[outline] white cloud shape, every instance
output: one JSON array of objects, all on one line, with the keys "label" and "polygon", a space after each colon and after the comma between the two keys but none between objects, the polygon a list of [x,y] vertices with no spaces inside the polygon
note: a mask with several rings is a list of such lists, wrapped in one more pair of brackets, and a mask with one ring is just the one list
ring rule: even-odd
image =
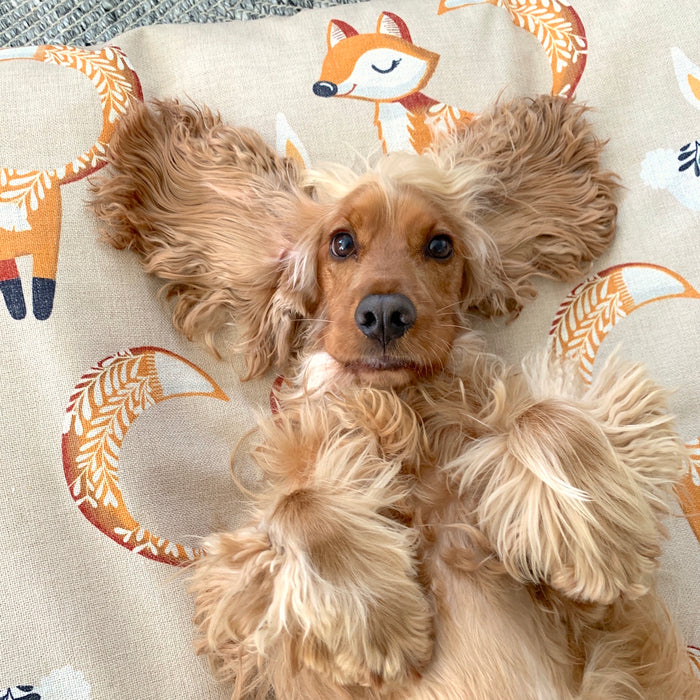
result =
[{"label": "white cloud shape", "polygon": [[91,686],[86,680],[82,672],[75,670],[70,666],[66,666],[59,669],[54,670],[46,677],[42,678],[39,685],[35,689],[41,696],[42,700],[91,700]]},{"label": "white cloud shape", "polygon": [[692,211],[700,211],[700,178],[696,177],[692,171],[679,172],[678,152],[671,149],[658,149],[647,153],[641,167],[641,178],[646,184],[654,189],[660,189],[665,190],[672,194],[679,202]]}]

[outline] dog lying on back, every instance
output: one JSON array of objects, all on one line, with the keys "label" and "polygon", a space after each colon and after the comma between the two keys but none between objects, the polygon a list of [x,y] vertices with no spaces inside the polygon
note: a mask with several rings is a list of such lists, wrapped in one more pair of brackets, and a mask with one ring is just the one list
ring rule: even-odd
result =
[{"label": "dog lying on back", "polygon": [[192,579],[201,652],[207,654],[222,677],[234,680],[234,697],[264,698],[272,687],[280,700],[353,698],[541,700],[700,697],[682,644],[654,585],[668,495],[688,459],[667,412],[667,396],[638,366],[610,360],[590,387],[582,386],[576,370],[545,354],[517,369],[488,354],[469,326],[468,314],[513,315],[534,296],[533,277],[577,278],[612,240],[615,222],[615,176],[599,166],[600,147],[580,106],[557,97],[503,101],[422,155],[394,152],[360,175],[339,166],[304,172],[274,153],[254,131],[229,127],[209,111],[168,101],[136,106],[123,121],[111,145],[111,177],[96,185],[94,207],[116,247],[135,250],[147,271],[164,279],[178,329],[216,349],[216,332],[235,322],[251,378],[273,369],[287,378],[278,395],[281,412],[260,424],[260,441],[252,453],[266,480],[247,527],[210,536]]}]

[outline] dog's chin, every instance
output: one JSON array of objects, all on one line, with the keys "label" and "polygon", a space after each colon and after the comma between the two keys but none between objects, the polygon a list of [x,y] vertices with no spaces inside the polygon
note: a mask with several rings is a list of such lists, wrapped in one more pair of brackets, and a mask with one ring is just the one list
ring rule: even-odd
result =
[{"label": "dog's chin", "polygon": [[352,385],[370,386],[382,389],[400,389],[418,381],[428,378],[441,370],[442,366],[424,364],[391,358],[362,358],[354,360],[338,360],[326,351],[318,351],[307,356],[300,368],[299,382],[307,394],[319,391],[332,391],[340,387]]},{"label": "dog's chin", "polygon": [[343,370],[359,384],[386,389],[392,388],[399,389],[417,381],[429,377],[436,371],[432,366],[427,366],[392,358],[364,358],[356,361],[343,363]]}]

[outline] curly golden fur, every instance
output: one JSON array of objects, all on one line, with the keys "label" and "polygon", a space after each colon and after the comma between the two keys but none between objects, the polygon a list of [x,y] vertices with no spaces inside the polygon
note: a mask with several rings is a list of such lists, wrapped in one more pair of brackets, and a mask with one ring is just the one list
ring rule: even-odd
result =
[{"label": "curly golden fur", "polygon": [[188,337],[203,339],[215,352],[217,331],[234,322],[251,378],[274,368],[288,378],[279,395],[281,413],[261,422],[259,443],[252,453],[266,480],[246,527],[210,536],[192,578],[200,650],[234,687],[233,698],[265,698],[272,688],[280,700],[382,699],[585,700],[700,698],[680,637],[654,587],[670,490],[680,477],[687,457],[667,412],[667,395],[637,366],[612,358],[587,388],[573,369],[545,353],[516,369],[489,355],[469,326],[469,314],[514,314],[535,295],[534,277],[577,278],[610,243],[614,232],[616,179],[599,164],[602,145],[593,134],[582,106],[554,97],[501,102],[423,155],[390,153],[360,175],[338,165],[304,172],[276,154],[251,130],[230,127],[209,111],[169,101],[137,106],[123,119],[111,146],[111,176],[96,185],[94,207],[116,247],[133,249],[174,300],[174,322]]}]

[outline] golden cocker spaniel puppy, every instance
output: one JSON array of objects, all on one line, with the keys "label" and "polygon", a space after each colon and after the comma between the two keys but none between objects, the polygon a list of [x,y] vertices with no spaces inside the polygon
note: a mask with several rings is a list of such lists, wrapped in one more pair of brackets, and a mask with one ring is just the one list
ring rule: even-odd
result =
[{"label": "golden cocker spaniel puppy", "polygon": [[614,234],[616,178],[599,165],[601,146],[584,117],[584,108],[558,97],[502,101],[423,154],[392,153],[361,174],[339,166],[306,171],[274,153],[253,130],[230,127],[209,111],[168,100],[135,107],[122,122],[110,148],[111,176],[95,186],[95,209],[117,247],[135,250],[147,271],[165,280],[177,328],[215,350],[217,330],[234,322],[251,378],[273,369],[287,377],[278,395],[281,411],[260,424],[260,440],[252,453],[265,478],[247,527],[210,536],[192,577],[200,649],[224,677],[234,680],[234,697],[265,698],[272,688],[280,700],[341,699],[613,700],[617,698],[690,699],[700,698],[684,649],[654,584],[669,493],[688,459],[667,413],[667,396],[638,366],[611,359],[588,388],[578,379],[578,371],[545,353],[515,369],[488,353],[469,325],[469,314],[513,315],[535,295],[533,277],[577,278],[610,243]]}]

